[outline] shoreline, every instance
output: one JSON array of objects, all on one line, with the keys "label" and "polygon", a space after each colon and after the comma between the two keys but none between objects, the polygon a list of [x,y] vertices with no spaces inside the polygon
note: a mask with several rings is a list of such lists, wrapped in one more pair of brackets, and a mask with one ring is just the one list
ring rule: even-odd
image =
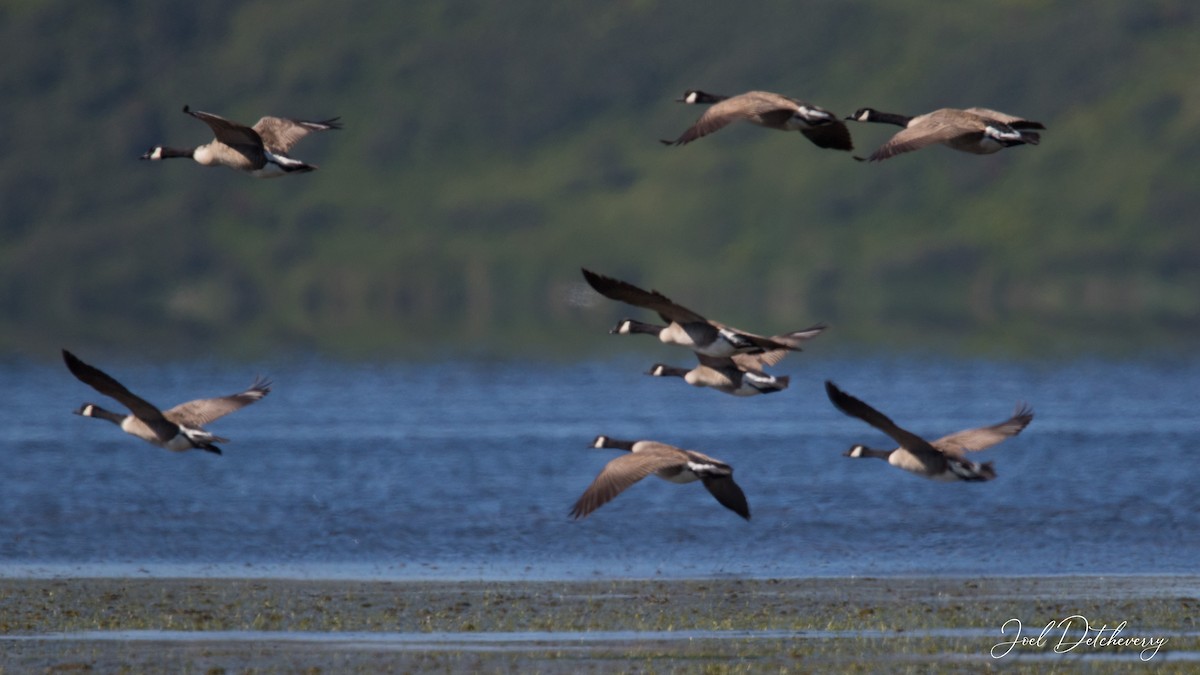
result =
[{"label": "shoreline", "polygon": [[1092,667],[1135,657],[1138,649],[1116,646],[1057,655],[1050,647],[1020,647],[1002,661],[993,660],[988,650],[1012,636],[1001,628],[1015,618],[1029,630],[1076,615],[1111,629],[1125,621],[1124,637],[1167,638],[1157,664],[1193,667],[1200,658],[1200,575],[1113,575],[1109,576],[935,577],[814,577],[799,579],[618,579],[549,581],[343,580],[223,578],[0,578],[0,640],[5,641],[1,671],[77,666],[100,670],[202,670],[232,666],[270,671],[309,668],[342,672],[438,668],[564,672],[663,669],[749,663],[752,670],[796,667],[797,661],[816,660],[821,669],[918,667],[952,671],[988,665],[1036,671],[1050,658]]},{"label": "shoreline", "polygon": [[694,574],[666,574],[659,572],[611,574],[600,571],[534,573],[527,569],[514,573],[445,564],[411,565],[320,563],[315,564],[261,563],[0,563],[0,582],[19,580],[90,579],[167,580],[171,579],[341,582],[442,583],[581,583],[615,581],[740,581],[869,580],[875,579],[964,581],[968,580],[1137,579],[1177,580],[1194,586],[1200,595],[1200,572],[1162,571],[1139,573],[1125,572],[1002,573],[982,575],[968,572],[938,571],[934,573],[902,572],[887,574],[872,573],[783,575],[738,573]]}]

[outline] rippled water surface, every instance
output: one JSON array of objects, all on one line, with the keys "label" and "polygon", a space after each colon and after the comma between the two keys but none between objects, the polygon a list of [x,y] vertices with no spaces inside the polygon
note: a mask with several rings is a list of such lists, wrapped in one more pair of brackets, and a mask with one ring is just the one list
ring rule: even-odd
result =
[{"label": "rippled water surface", "polygon": [[[0,573],[129,571],[416,578],[589,578],[595,576],[773,576],[1196,573],[1199,554],[1200,363],[1086,361],[1038,364],[922,358],[817,359],[806,354],[780,364],[794,378],[790,390],[745,400],[641,375],[648,363],[629,360],[567,364],[501,363],[353,364],[316,360],[281,360],[253,366],[207,362],[146,365],[96,362],[150,401],[167,407],[185,399],[236,392],[261,371],[275,379],[276,389],[264,401],[211,425],[213,432],[232,439],[223,455],[166,452],[121,433],[110,424],[71,415],[84,400],[119,409],[55,364],[0,363],[5,424],[0,425]],[[1006,419],[1019,399],[1031,402],[1037,416],[1025,433],[977,457],[995,462],[999,478],[984,484],[941,484],[920,479],[873,460],[844,459],[842,452],[855,442],[890,448],[886,437],[831,407],[821,385],[826,376],[915,432],[932,437]],[[570,521],[567,510],[615,451],[589,449],[593,436],[655,439],[704,452],[732,464],[753,510],[750,523],[719,506],[699,484],[677,485],[649,477],[583,521]]]}]

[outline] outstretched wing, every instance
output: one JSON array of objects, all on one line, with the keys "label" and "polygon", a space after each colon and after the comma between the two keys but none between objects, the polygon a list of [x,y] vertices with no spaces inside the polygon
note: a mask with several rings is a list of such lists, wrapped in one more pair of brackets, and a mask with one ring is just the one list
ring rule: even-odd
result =
[{"label": "outstretched wing", "polygon": [[1034,415],[1032,409],[1026,403],[1020,403],[1011,418],[994,425],[960,431],[934,441],[932,445],[946,454],[958,456],[965,451],[980,451],[991,447],[1020,433],[1032,420]]},{"label": "outstretched wing", "polygon": [[933,462],[944,461],[944,456],[926,440],[898,426],[885,415],[864,402],[842,391],[833,383],[827,380],[825,384],[828,397],[835,406],[846,415],[859,418],[887,435],[915,456],[924,460]]},{"label": "outstretched wing", "polygon": [[751,372],[762,372],[765,367],[775,365],[785,357],[790,350],[786,349],[772,349],[760,353],[752,354],[735,354],[728,358],[735,366],[741,370]]},{"label": "outstretched wing", "polygon": [[263,149],[263,141],[255,130],[242,124],[231,121],[217,115],[200,111],[194,111],[185,105],[182,111],[202,121],[209,126],[217,140],[232,147],[242,146],[259,150]]},{"label": "outstretched wing", "polygon": [[327,130],[336,130],[341,128],[338,117],[320,121],[295,120],[277,117],[265,116],[256,123],[253,128],[260,136],[264,145],[273,153],[286,153],[299,141],[312,132]]},{"label": "outstretched wing", "polygon": [[795,112],[795,104],[785,97],[757,92],[749,92],[719,101],[704,112],[691,127],[686,130],[674,141],[661,141],[667,145],[683,145],[715,132],[736,121],[756,118],[771,126],[784,124]]},{"label": "outstretched wing", "polygon": [[190,427],[202,427],[208,423],[238,410],[265,397],[270,391],[271,381],[257,377],[251,387],[242,392],[222,397],[193,400],[178,405],[162,413],[166,418],[178,424]]},{"label": "outstretched wing", "polygon": [[917,125],[911,125],[896,134],[867,158],[868,161],[880,161],[896,155],[921,149],[928,146],[945,142],[976,131],[982,132],[983,126],[982,119],[979,130],[971,130],[954,123],[935,118],[930,118]]},{"label": "outstretched wing", "polygon": [[145,423],[163,442],[173,438],[178,432],[176,425],[167,420],[158,408],[131,392],[115,379],[102,371],[82,361],[64,348],[62,354],[65,362],[71,373],[103,395],[113,398],[128,408],[135,417]]},{"label": "outstretched wing", "polygon": [[800,130],[802,134],[817,146],[823,148],[849,151],[853,149],[853,144],[850,132],[846,125],[841,120]]},{"label": "outstretched wing", "polygon": [[686,457],[679,452],[661,453],[646,451],[640,451],[618,457],[609,462],[573,506],[570,512],[571,517],[576,519],[584,517],[610,501],[627,488],[649,475],[662,469],[686,463]]},{"label": "outstretched wing", "polygon": [[762,362],[766,365],[776,365],[790,351],[802,351],[801,345],[805,342],[814,338],[828,328],[822,323],[800,330],[778,335],[770,336],[769,339],[779,345],[786,346],[786,349],[780,349],[769,351],[762,355],[764,358]]},{"label": "outstretched wing", "polygon": [[733,511],[746,520],[750,520],[750,513],[747,500],[742,490],[735,482],[731,476],[706,476],[702,478],[703,484],[720,504]]},{"label": "outstretched wing", "polygon": [[657,291],[647,291],[627,282],[593,272],[585,268],[580,268],[585,279],[593,289],[608,298],[657,312],[664,320],[681,323],[708,322],[703,316],[672,301]]}]

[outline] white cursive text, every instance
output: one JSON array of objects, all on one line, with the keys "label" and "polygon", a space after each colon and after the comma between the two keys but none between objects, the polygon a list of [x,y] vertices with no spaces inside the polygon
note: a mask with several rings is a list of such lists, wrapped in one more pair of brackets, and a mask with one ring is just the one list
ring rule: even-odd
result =
[{"label": "white cursive text", "polygon": [[1129,622],[1123,621],[1111,629],[1106,623],[1098,627],[1091,624],[1087,618],[1081,615],[1072,615],[1060,620],[1048,622],[1037,634],[1023,634],[1023,623],[1017,618],[1007,620],[1001,628],[1001,635],[1009,638],[993,646],[989,654],[996,659],[1004,658],[1017,647],[1045,649],[1049,644],[1055,653],[1066,654],[1081,647],[1094,649],[1114,647],[1141,648],[1139,657],[1143,662],[1153,659],[1168,639],[1161,638],[1121,635]]}]

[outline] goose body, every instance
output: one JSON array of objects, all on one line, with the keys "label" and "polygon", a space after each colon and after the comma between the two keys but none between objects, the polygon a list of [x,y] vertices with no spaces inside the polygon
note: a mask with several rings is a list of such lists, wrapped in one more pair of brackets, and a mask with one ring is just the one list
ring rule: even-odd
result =
[{"label": "goose body", "polygon": [[790,351],[801,351],[801,344],[821,333],[826,326],[819,324],[799,331],[768,337],[746,332],[706,318],[701,315],[674,302],[657,291],[647,291],[626,282],[583,269],[582,274],[593,289],[608,298],[657,312],[666,325],[651,324],[625,318],[609,332],[616,334],[647,334],[656,336],[663,343],[684,346],[701,355],[717,358],[729,358],[737,354],[757,354],[762,365],[774,365]]},{"label": "goose body", "polygon": [[772,92],[752,91],[731,97],[707,93],[699,90],[689,90],[678,102],[689,104],[713,104],[710,108],[674,141],[662,140],[665,145],[683,145],[715,132],[736,121],[743,121],[767,128],[785,131],[798,131],[819,147],[849,151],[853,146],[848,128],[835,114],[817,106]]},{"label": "goose body", "polygon": [[974,107],[966,109],[944,108],[914,117],[878,111],[872,108],[862,108],[846,119],[862,122],[874,122],[905,127],[865,159],[869,161],[881,161],[902,153],[918,150],[932,144],[942,144],[957,150],[974,154],[992,154],[1005,148],[1023,144],[1038,145],[1041,135],[1032,130],[1045,128],[1043,124],[986,108]]},{"label": "goose body", "polygon": [[195,448],[221,455],[221,449],[214,444],[228,441],[203,429],[204,425],[261,399],[270,392],[270,381],[257,379],[250,388],[237,394],[215,398],[193,400],[163,411],[132,393],[111,376],[84,362],[65,349],[61,351],[68,369],[79,379],[100,393],[113,398],[130,409],[131,414],[123,414],[107,410],[93,403],[86,403],[74,412],[82,416],[103,419],[118,425],[122,431],[165,449],[180,452]]},{"label": "goose body", "polygon": [[680,377],[689,385],[697,387],[708,387],[727,394],[742,397],[773,393],[787,389],[790,377],[786,376],[774,376],[766,373],[758,367],[758,361],[751,355],[737,355],[727,358],[717,358],[696,354],[700,364],[690,370],[663,364],[656,364],[648,371],[649,375],[660,377]]},{"label": "goose body", "polygon": [[145,160],[161,160],[171,158],[190,158],[203,166],[223,166],[261,178],[277,177],[288,174],[313,171],[316,166],[291,158],[287,154],[296,143],[310,133],[317,131],[341,129],[338,118],[315,122],[276,117],[262,117],[252,128],[214,114],[193,110],[184,105],[183,112],[204,122],[214,132],[214,139],[206,144],[190,148],[180,149],[160,145],[150,149],[140,157]]},{"label": "goose body", "polygon": [[941,481],[987,481],[996,477],[992,462],[976,463],[965,458],[965,453],[987,449],[1021,432],[1033,420],[1033,410],[1021,403],[1011,418],[994,425],[960,431],[930,442],[896,425],[891,419],[862,401],[842,391],[833,382],[825,381],[827,394],[833,404],[846,415],[859,418],[891,437],[900,446],[892,450],[873,449],[861,444],[854,445],[844,455],[851,458],[872,457],[883,459],[893,466],[929,479]]},{"label": "goose body", "polygon": [[624,450],[628,453],[615,458],[606,465],[569,511],[572,518],[581,519],[613,499],[631,485],[652,474],[674,483],[687,483],[701,481],[719,503],[746,519],[750,519],[749,507],[743,492],[732,478],[733,469],[725,463],[697,452],[653,441],[642,440],[636,441],[615,439],[602,435],[593,440],[592,447]]}]

